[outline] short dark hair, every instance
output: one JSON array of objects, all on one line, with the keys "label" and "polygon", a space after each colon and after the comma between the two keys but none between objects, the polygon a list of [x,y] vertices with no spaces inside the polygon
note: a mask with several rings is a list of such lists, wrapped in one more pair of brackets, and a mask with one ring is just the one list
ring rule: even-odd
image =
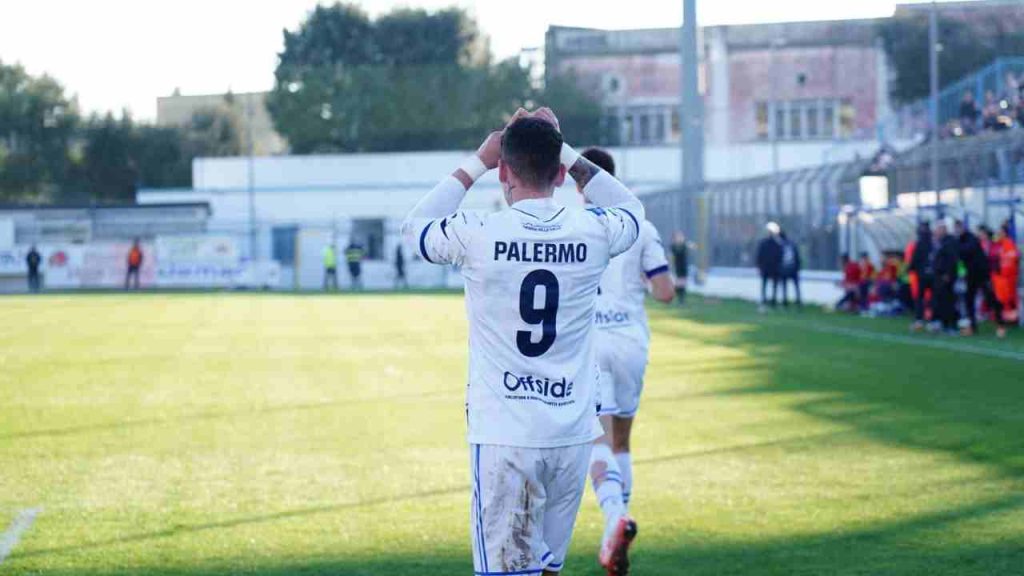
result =
[{"label": "short dark hair", "polygon": [[605,150],[596,147],[592,147],[585,150],[582,154],[582,156],[605,171],[614,176],[615,174],[615,162],[611,155]]},{"label": "short dark hair", "polygon": [[525,117],[517,120],[505,129],[501,144],[501,159],[517,177],[523,180],[526,184],[543,188],[551,185],[558,175],[561,162],[560,157],[563,139],[559,131],[550,123],[542,119],[531,117]]}]

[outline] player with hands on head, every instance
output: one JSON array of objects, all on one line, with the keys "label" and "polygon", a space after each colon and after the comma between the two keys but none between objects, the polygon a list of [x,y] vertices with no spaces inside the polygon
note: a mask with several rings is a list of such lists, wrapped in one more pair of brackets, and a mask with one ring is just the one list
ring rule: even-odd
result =
[{"label": "player with hands on head", "polygon": [[[471,524],[475,574],[557,574],[563,566],[586,481],[592,443],[602,432],[597,418],[599,375],[594,343],[596,300],[600,279],[611,258],[628,250],[640,234],[644,206],[624,185],[564,143],[554,113],[544,108],[532,114],[521,108],[502,131],[490,133],[478,150],[418,202],[402,225],[406,241],[429,263],[459,265],[464,278],[469,334],[469,359],[466,407],[472,488]],[[458,209],[463,199],[476,180],[496,167],[507,208],[484,215]],[[553,191],[570,175],[593,206],[588,209],[564,207],[554,200]]]}]

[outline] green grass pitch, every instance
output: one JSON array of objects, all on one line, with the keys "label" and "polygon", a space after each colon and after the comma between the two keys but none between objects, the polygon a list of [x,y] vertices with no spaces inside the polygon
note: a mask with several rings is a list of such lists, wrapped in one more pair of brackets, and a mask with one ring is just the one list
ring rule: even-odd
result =
[{"label": "green grass pitch", "polygon": [[[0,566],[0,574],[112,575],[315,574],[391,576],[471,574],[468,511],[470,492],[463,406],[467,346],[462,297],[432,294],[340,296],[212,294],[204,295],[86,295],[0,298],[0,532],[28,507],[42,511]],[[694,300],[686,310],[652,307],[652,360],[634,442],[636,485],[632,509],[641,526],[633,560],[636,575],[899,574],[1024,575],[1024,337],[998,343],[989,336],[969,341],[907,335],[905,322],[828,316],[814,311],[759,316],[746,304]],[[595,575],[600,516],[588,487],[565,575]]]}]

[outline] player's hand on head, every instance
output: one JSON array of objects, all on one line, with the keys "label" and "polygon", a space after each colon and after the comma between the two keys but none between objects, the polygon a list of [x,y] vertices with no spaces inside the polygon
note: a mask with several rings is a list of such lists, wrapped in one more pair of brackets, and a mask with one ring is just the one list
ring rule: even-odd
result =
[{"label": "player's hand on head", "polygon": [[525,117],[530,117],[531,113],[521,106],[510,118],[506,124],[506,128],[514,122],[519,119]]},{"label": "player's hand on head", "polygon": [[503,131],[492,131],[478,149],[476,153],[487,169],[493,169],[497,167],[501,151],[501,142]]},{"label": "player's hand on head", "polygon": [[556,129],[560,131],[560,127],[559,122],[553,111],[547,107],[543,107],[533,112],[533,116],[551,123]]}]

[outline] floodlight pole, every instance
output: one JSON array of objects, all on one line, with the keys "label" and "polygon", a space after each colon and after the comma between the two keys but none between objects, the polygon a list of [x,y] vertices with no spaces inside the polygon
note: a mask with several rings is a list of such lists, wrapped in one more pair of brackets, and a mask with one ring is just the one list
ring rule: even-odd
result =
[{"label": "floodlight pole", "polygon": [[936,195],[937,216],[941,218],[944,214],[940,190],[939,174],[938,143],[940,131],[939,124],[939,103],[938,99],[939,85],[939,64],[938,59],[939,53],[938,16],[937,3],[933,0],[929,16],[929,44],[930,122],[932,130],[930,148],[930,179],[931,187]]},{"label": "floodlight pole", "polygon": [[[703,103],[697,86],[698,58],[696,0],[683,0],[683,24],[681,30],[681,85],[682,89],[680,109],[681,149],[681,173],[680,206],[674,212],[673,222],[691,238],[696,237],[698,199],[702,192],[704,177]],[[706,245],[700,248],[706,251]]]}]

